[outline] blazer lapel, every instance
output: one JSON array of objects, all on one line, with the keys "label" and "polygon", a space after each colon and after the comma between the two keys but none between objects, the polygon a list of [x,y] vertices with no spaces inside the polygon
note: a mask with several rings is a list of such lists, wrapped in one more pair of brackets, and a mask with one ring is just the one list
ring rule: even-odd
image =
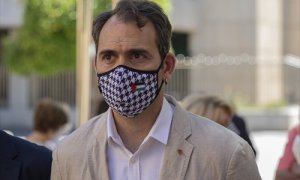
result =
[{"label": "blazer lapel", "polygon": [[107,118],[107,112],[101,116],[93,130],[93,133],[95,136],[93,143],[91,143],[88,154],[88,160],[89,168],[92,180],[96,179],[103,180],[107,180],[109,179],[107,162],[106,156],[107,136],[107,130],[106,126]]},{"label": "blazer lapel", "polygon": [[0,130],[0,179],[7,179],[14,180],[18,180],[19,176],[20,167],[21,163],[15,160],[18,156],[18,154],[15,146],[11,140],[11,136]]},{"label": "blazer lapel", "polygon": [[[186,112],[179,106],[173,98],[166,96],[166,97],[170,103],[175,105],[176,108],[170,131],[168,143],[165,149],[160,178],[162,180],[166,179],[183,180],[185,176],[192,152],[194,147],[186,140],[191,134],[191,128],[189,120],[185,116]],[[95,135],[95,140],[91,143],[88,154],[88,164],[91,176],[91,179],[109,180],[108,167],[106,155],[107,139],[107,112],[101,116],[93,130],[93,134]]]},{"label": "blazer lapel", "polygon": [[173,179],[180,180],[184,179],[187,169],[192,152],[194,147],[186,140],[191,134],[191,130],[190,121],[183,115],[187,114],[180,107],[173,98],[166,96],[169,102],[175,105],[176,110],[175,110],[170,132],[168,143],[165,150],[164,155],[162,166],[160,179]]}]

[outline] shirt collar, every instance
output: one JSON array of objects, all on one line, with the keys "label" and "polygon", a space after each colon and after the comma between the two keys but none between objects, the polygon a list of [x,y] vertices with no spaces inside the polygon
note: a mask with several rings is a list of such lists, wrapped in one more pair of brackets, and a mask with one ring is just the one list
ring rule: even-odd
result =
[{"label": "shirt collar", "polygon": [[[162,106],[161,111],[150,131],[148,135],[145,139],[144,141],[151,137],[160,142],[166,145],[168,140],[171,125],[173,117],[174,109],[168,101],[167,101],[164,97]],[[121,139],[117,131],[112,112],[111,108],[109,108],[108,111],[107,128],[108,138],[113,140],[114,142],[119,144],[119,146],[123,144]]]},{"label": "shirt collar", "polygon": [[173,115],[174,111],[169,102],[164,98],[163,100],[163,104],[161,110],[161,111],[158,117],[150,131],[148,135],[148,137],[151,137],[162,143],[166,145],[167,143],[170,130],[171,122],[172,124]]},{"label": "shirt collar", "polygon": [[118,145],[122,145],[123,144],[121,139],[117,131],[113,116],[112,111],[112,110],[110,107],[108,110],[107,124],[107,128],[108,138],[109,140],[113,140],[114,142],[120,144]]}]

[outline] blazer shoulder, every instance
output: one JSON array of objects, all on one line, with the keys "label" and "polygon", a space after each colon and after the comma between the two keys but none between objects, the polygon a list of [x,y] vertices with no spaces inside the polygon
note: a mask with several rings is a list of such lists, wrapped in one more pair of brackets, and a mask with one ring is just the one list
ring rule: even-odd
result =
[{"label": "blazer shoulder", "polygon": [[51,151],[48,149],[44,147],[27,141],[17,137],[13,137],[16,139],[12,139],[13,142],[16,148],[19,153],[19,157],[28,161],[32,164],[39,166],[48,165],[46,164],[50,165],[52,160]]},{"label": "blazer shoulder", "polygon": [[[224,170],[222,175],[226,174],[227,178],[225,179],[260,179],[260,177],[255,160],[254,153],[248,143],[241,138],[233,132],[218,124],[208,119],[191,114],[189,114],[189,119],[191,123],[191,127],[192,131],[191,136],[187,140],[194,146],[193,157],[194,164],[196,164],[200,161],[206,161],[210,162],[210,165]],[[246,173],[249,177],[243,177]]]},{"label": "blazer shoulder", "polygon": [[12,136],[6,134],[4,138],[6,139],[6,147],[9,147],[10,153],[16,153],[12,157],[12,158],[21,163],[21,176],[27,177],[30,179],[39,179],[34,177],[39,177],[45,179],[49,179],[51,170],[52,157],[51,152],[50,150],[42,146],[40,146],[20,138]]},{"label": "blazer shoulder", "polygon": [[51,179],[60,179],[62,176],[67,177],[72,174],[71,172],[75,173],[80,169],[85,169],[87,163],[89,159],[88,156],[89,152],[92,150],[97,139],[97,135],[96,132],[106,133],[101,131],[105,127],[106,119],[102,114],[91,119],[85,124],[63,139],[56,147],[52,155],[53,159],[52,166]]},{"label": "blazer shoulder", "polygon": [[75,155],[80,152],[85,150],[85,148],[88,148],[88,144],[95,140],[97,135],[94,133],[96,129],[100,128],[104,126],[105,126],[105,118],[101,117],[104,115],[100,115],[95,117],[91,119],[85,124],[77,129],[69,135],[67,136],[60,142],[58,144],[56,147],[54,152],[58,152],[64,156],[70,155],[71,156]]},{"label": "blazer shoulder", "polygon": [[238,146],[247,146],[247,143],[241,138],[238,135],[224,127],[206,118],[192,114],[193,113],[188,113],[189,121],[190,119],[191,125],[192,133],[190,138],[189,138],[192,144],[195,144],[195,146],[202,146],[207,144],[206,148],[207,147],[210,147],[215,148],[215,146],[221,147],[217,149],[219,149],[223,151],[226,150],[232,152],[236,150],[234,149]]}]

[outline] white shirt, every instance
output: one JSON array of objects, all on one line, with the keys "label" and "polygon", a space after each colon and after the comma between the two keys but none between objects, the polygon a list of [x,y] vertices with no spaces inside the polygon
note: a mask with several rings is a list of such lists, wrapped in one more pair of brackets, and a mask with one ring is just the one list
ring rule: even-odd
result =
[{"label": "white shirt", "polygon": [[151,129],[149,133],[144,140],[137,151],[133,154],[125,147],[116,129],[111,109],[109,109],[108,118],[107,128],[108,136],[108,146],[107,150],[108,166],[109,175],[111,180],[152,180],[159,179],[160,175],[161,165],[164,154],[164,150],[167,143],[174,111],[173,109],[166,99],[164,97],[162,108],[160,113],[156,121]]}]

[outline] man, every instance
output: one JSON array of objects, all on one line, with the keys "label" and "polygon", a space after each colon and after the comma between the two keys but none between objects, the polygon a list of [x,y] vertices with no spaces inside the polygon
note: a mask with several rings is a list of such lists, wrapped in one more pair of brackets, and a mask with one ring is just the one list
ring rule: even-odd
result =
[{"label": "man", "polygon": [[114,180],[127,179],[132,180],[139,179],[143,180],[170,179],[201,179],[212,180],[231,179],[256,180],[260,178],[252,150],[246,142],[224,128],[208,120],[194,115],[183,110],[173,98],[164,94],[164,85],[170,79],[175,67],[175,56],[168,52],[170,48],[171,28],[170,22],[159,6],[149,1],[120,1],[113,11],[103,13],[95,19],[93,29],[93,37],[95,41],[97,53],[95,60],[95,67],[98,77],[98,85],[107,103],[110,107],[108,111],[92,119],[86,124],[64,139],[58,146],[53,155],[54,159],[52,167],[52,179],[87,180],[104,180],[109,179]]},{"label": "man", "polygon": [[52,160],[51,155],[51,151],[41,146],[36,145],[24,140],[7,134],[3,131],[0,130],[0,179],[3,180],[50,180],[51,164]]}]

